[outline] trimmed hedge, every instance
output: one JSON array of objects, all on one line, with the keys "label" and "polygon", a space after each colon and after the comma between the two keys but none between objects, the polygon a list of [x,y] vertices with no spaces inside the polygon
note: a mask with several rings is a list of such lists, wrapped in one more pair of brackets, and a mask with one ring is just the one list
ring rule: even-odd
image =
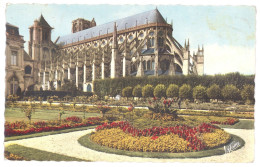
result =
[{"label": "trimmed hedge", "polygon": [[154,87],[159,84],[164,84],[167,89],[170,84],[175,84],[179,86],[179,87],[183,85],[183,84],[187,84],[191,86],[192,88],[198,85],[201,85],[206,87],[207,88],[214,84],[215,84],[219,85],[222,89],[225,85],[230,84],[234,84],[237,88],[242,89],[244,84],[245,85],[255,85],[254,81],[255,75],[244,75],[237,73],[231,73],[223,75],[221,74],[215,75],[205,75],[201,76],[195,75],[184,75],[166,76],[166,75],[155,77],[157,76],[134,77],[135,76],[123,77],[112,79],[108,78],[103,80],[95,80],[94,83],[94,91],[97,95],[102,97],[106,95],[115,96],[122,93],[122,89],[128,86],[134,87],[139,84],[143,87],[144,86],[148,84],[150,84]]}]

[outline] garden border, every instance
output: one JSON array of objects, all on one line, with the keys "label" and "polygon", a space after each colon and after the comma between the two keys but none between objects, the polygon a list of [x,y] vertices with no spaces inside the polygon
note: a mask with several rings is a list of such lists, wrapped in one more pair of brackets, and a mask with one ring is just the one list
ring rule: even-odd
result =
[{"label": "garden border", "polygon": [[[216,148],[208,150],[205,150],[197,152],[175,153],[157,152],[142,152],[132,151],[120,150],[112,148],[110,148],[106,146],[102,146],[92,141],[91,141],[90,137],[91,133],[89,133],[79,138],[78,141],[83,147],[86,147],[95,151],[103,152],[113,154],[128,156],[133,157],[153,158],[166,159],[179,158],[183,159],[188,158],[199,158],[212,156],[217,155],[221,155],[225,154],[224,145],[222,145]],[[241,144],[240,145],[236,150],[237,150],[243,147],[245,143],[245,141],[241,138],[235,135],[231,134],[231,139],[228,143],[224,144],[226,145],[230,144],[233,141],[237,141]]]}]

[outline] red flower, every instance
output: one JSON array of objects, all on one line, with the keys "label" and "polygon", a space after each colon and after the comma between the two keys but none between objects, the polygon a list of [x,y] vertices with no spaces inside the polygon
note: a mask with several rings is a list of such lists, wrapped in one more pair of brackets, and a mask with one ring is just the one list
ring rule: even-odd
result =
[{"label": "red flower", "polygon": [[155,140],[159,137],[158,136],[155,136],[151,137],[151,139]]},{"label": "red flower", "polygon": [[165,100],[162,102],[165,104],[168,102]]}]

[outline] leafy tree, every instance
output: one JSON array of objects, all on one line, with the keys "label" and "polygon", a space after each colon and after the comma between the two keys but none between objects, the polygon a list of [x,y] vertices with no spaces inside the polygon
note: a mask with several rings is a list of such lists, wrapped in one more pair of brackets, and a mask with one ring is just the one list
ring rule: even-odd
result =
[{"label": "leafy tree", "polygon": [[254,86],[252,85],[245,85],[242,90],[241,93],[241,95],[242,99],[246,101],[246,103],[250,103],[248,104],[254,103]]},{"label": "leafy tree", "polygon": [[134,87],[132,94],[134,97],[142,97],[142,87],[139,85],[138,85]]},{"label": "leafy tree", "polygon": [[132,96],[132,89],[133,91],[132,87],[128,86],[130,87],[125,87],[122,91],[122,95],[123,97],[127,97],[127,98]]},{"label": "leafy tree", "polygon": [[29,123],[31,124],[31,119],[32,115],[35,111],[34,107],[32,105],[28,105],[30,106],[27,106],[23,108],[22,107],[22,112],[24,112],[26,117],[29,119]]},{"label": "leafy tree", "polygon": [[207,95],[206,92],[206,87],[200,85],[193,88],[193,98],[196,99],[205,99]]},{"label": "leafy tree", "polygon": [[147,85],[142,88],[142,96],[145,97],[153,97],[153,93],[154,89],[152,85],[147,84]]},{"label": "leafy tree", "polygon": [[169,98],[178,97],[179,93],[179,86],[175,84],[170,84],[166,91],[166,96]]},{"label": "leafy tree", "polygon": [[158,84],[154,89],[154,96],[159,98],[167,96],[166,95],[166,87],[162,84]]},{"label": "leafy tree", "polygon": [[179,92],[179,97],[182,98],[187,99],[191,98],[192,91],[191,86],[187,84],[184,84],[180,87]]},{"label": "leafy tree", "polygon": [[227,85],[222,89],[222,96],[223,96],[225,100],[238,100],[240,98],[240,94],[239,89],[235,86],[231,84]]},{"label": "leafy tree", "polygon": [[211,85],[207,90],[207,96],[211,99],[221,99],[221,90],[219,86],[215,84]]}]

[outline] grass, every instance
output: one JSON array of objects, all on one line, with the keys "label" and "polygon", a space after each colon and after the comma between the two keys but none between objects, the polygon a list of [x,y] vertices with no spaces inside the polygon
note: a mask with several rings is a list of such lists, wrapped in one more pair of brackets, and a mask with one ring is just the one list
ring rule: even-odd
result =
[{"label": "grass", "polygon": [[[59,117],[59,110],[37,109],[36,109],[35,113],[32,114],[32,122],[36,121],[40,121],[57,120]],[[26,115],[22,112],[21,108],[6,108],[5,111],[5,120],[10,122],[19,121],[28,121],[27,117],[24,116]],[[65,114],[62,115],[62,118],[73,116],[83,117],[84,113],[82,112],[65,111]],[[91,117],[102,116],[98,113],[86,113],[85,115],[86,117]]]},{"label": "grass", "polygon": [[73,157],[68,156],[55,153],[51,153],[51,152],[44,151],[37,149],[27,147],[15,144],[13,145],[12,145],[5,147],[5,151],[7,151],[16,155],[23,157],[27,160],[45,161],[88,161],[86,160],[85,160]]},{"label": "grass", "polygon": [[84,130],[92,129],[96,127],[97,126],[91,126],[87,127],[82,127],[67,129],[56,131],[43,132],[39,133],[30,134],[26,135],[18,136],[5,137],[5,141],[4,139],[5,143],[7,141],[17,140],[29,138],[38,137],[50,135],[65,133],[77,131]]},{"label": "grass", "polygon": [[[114,154],[130,156],[130,157],[134,157],[153,158],[160,158],[164,159],[177,158],[198,158],[211,156],[216,155],[220,155],[225,154],[225,152],[223,146],[218,147],[214,149],[209,150],[205,150],[197,152],[176,153],[156,152],[140,152],[132,151],[120,150],[99,145],[91,140],[90,137],[91,133],[81,137],[78,141],[81,145],[91,149],[97,151]],[[240,145],[238,149],[244,146],[245,143],[244,140],[237,136],[231,134],[231,138],[230,142],[226,144],[226,145],[233,141],[236,141],[240,143]]]},{"label": "grass", "polygon": [[239,122],[233,125],[218,125],[219,127],[224,128],[240,129],[254,129],[254,120],[240,120]]}]

